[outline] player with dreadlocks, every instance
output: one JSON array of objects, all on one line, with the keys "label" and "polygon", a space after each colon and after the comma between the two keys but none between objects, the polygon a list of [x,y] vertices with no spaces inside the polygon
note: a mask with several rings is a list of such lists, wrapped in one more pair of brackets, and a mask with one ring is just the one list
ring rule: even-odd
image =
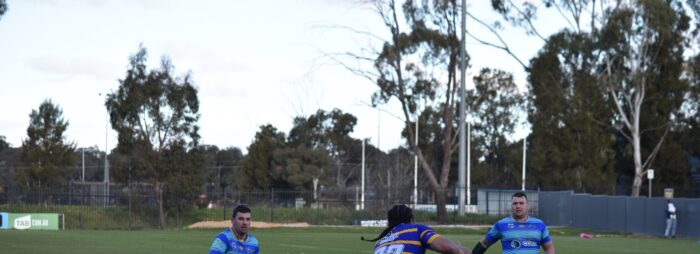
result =
[{"label": "player with dreadlocks", "polygon": [[362,240],[374,242],[379,241],[374,245],[374,254],[424,254],[427,249],[446,254],[471,254],[471,252],[458,244],[453,242],[438,234],[429,227],[424,225],[412,223],[413,216],[410,208],[404,205],[395,205],[387,212],[388,222],[388,226],[377,238],[370,240],[361,237]]}]

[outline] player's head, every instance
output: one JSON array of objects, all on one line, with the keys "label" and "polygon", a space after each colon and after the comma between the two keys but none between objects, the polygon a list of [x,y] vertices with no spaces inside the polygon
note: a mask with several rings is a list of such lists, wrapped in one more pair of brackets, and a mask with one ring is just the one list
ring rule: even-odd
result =
[{"label": "player's head", "polygon": [[517,219],[520,219],[526,217],[528,213],[528,206],[527,197],[525,193],[521,192],[517,192],[512,195],[512,216]]},{"label": "player's head", "polygon": [[368,240],[363,237],[360,238],[363,240],[370,241],[374,242],[382,238],[388,234],[392,229],[400,224],[405,223],[411,223],[413,218],[412,210],[405,205],[401,204],[397,204],[392,207],[387,213],[387,219],[388,223],[387,227],[376,239]]},{"label": "player's head", "polygon": [[240,234],[246,234],[251,227],[252,219],[251,210],[248,206],[244,205],[239,205],[234,208],[232,215],[232,225],[235,231]]},{"label": "player's head", "polygon": [[405,205],[401,204],[397,204],[392,207],[387,213],[388,227],[392,228],[402,223],[411,223],[413,217],[412,210]]}]

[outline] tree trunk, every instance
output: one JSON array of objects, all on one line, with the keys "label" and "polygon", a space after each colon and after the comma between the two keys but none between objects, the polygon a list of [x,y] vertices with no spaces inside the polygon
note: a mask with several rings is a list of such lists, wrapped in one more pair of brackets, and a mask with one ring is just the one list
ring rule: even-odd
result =
[{"label": "tree trunk", "polygon": [[[635,169],[635,174],[633,183],[631,196],[637,197],[639,196],[642,182],[643,172],[643,167],[641,155],[641,150],[640,135],[638,127],[638,120],[636,120],[635,122],[636,128],[632,131],[633,147],[633,154]],[[635,119],[639,119],[637,117]]]},{"label": "tree trunk", "polygon": [[445,193],[446,189],[445,188],[441,188],[435,191],[436,195],[437,216],[438,224],[446,224],[447,222],[446,200]]},{"label": "tree trunk", "polygon": [[165,228],[166,224],[164,209],[163,204],[163,191],[161,185],[158,180],[157,182],[156,180],[155,186],[156,190],[157,200],[159,212],[159,227],[161,228]]}]

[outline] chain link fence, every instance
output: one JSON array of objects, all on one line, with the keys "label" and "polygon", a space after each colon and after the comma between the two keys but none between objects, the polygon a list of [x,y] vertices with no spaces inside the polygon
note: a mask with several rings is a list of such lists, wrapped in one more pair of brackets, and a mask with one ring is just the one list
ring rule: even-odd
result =
[{"label": "chain link fence", "polygon": [[[499,216],[470,213],[465,216],[458,216],[456,190],[452,188],[438,191],[426,190],[418,190],[418,203],[414,205],[413,190],[391,190],[376,188],[365,189],[363,202],[362,191],[358,188],[333,188],[314,191],[300,191],[278,190],[257,191],[237,190],[209,196],[203,195],[194,199],[165,204],[166,227],[183,227],[199,221],[213,221],[230,220],[232,209],[239,204],[246,204],[253,208],[254,220],[276,223],[298,223],[303,222],[315,225],[358,225],[363,220],[386,220],[386,211],[394,204],[401,203],[414,207],[414,220],[419,223],[435,224],[439,221],[436,213],[439,194],[445,198],[447,210],[446,219],[447,224],[491,224]],[[137,229],[160,228],[158,202],[154,191],[146,185],[134,185],[130,187],[116,184],[110,184],[108,195],[104,183],[75,185],[60,193],[15,191],[0,193],[0,211],[14,213],[61,213],[65,215],[65,229]],[[476,195],[474,195],[472,204],[476,203]]]}]

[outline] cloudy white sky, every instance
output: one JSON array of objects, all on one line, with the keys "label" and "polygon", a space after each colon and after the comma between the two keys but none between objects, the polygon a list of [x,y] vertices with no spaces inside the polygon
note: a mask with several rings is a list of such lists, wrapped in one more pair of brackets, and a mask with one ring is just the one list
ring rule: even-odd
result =
[{"label": "cloudy white sky", "polygon": [[[81,147],[97,146],[104,151],[106,135],[109,149],[116,145],[116,133],[110,129],[106,134],[107,113],[104,104],[104,94],[117,90],[119,79],[124,77],[129,58],[142,42],[149,52],[149,68],[156,68],[161,55],[170,56],[178,76],[190,71],[199,90],[202,143],[225,147],[235,146],[245,150],[261,125],[269,123],[288,133],[294,116],[311,114],[320,108],[328,111],[337,108],[357,116],[358,123],[352,136],[357,138],[368,137],[384,151],[405,143],[400,138],[401,121],[386,112],[398,112],[399,108],[394,104],[383,106],[378,110],[367,106],[375,89],[373,84],[324,59],[323,52],[356,52],[368,44],[366,39],[333,26],[346,26],[381,35],[386,35],[371,6],[359,4],[352,0],[286,0],[268,1],[246,0],[206,0],[202,1],[172,0],[8,0],[9,11],[0,19],[0,133],[13,146],[19,146],[26,135],[30,112],[48,98],[62,108],[64,117],[70,124],[65,138]],[[470,43],[467,50],[474,56],[474,66],[498,67],[513,72],[521,84],[526,79],[516,62],[501,52]],[[525,59],[529,59],[542,45],[536,38],[509,38],[518,41],[513,47]],[[470,4],[470,12],[486,14],[488,1]]]}]

